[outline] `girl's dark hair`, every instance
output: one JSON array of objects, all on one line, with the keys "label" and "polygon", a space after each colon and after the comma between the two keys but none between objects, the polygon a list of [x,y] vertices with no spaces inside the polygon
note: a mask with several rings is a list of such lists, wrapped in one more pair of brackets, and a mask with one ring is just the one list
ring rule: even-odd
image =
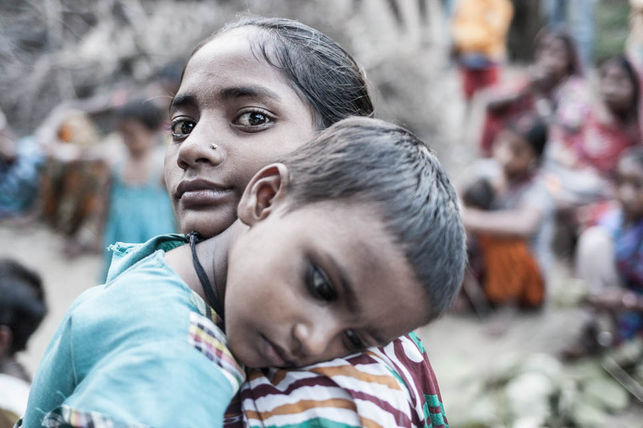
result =
[{"label": "girl's dark hair", "polygon": [[608,58],[601,62],[600,68],[601,72],[608,64],[615,64],[625,71],[633,87],[633,98],[629,113],[638,119],[638,109],[640,101],[640,83],[638,73],[630,61],[623,55],[619,54]]},{"label": "girl's dark hair", "polygon": [[41,278],[37,273],[25,267],[16,261],[9,259],[0,259],[0,325],[5,325],[11,330],[13,339],[8,352],[12,355],[24,349],[29,338],[37,328],[47,312]]},{"label": "girl's dark hair", "polygon": [[165,116],[161,108],[154,104],[152,101],[143,99],[135,99],[128,102],[116,110],[116,118],[121,121],[132,120],[139,122],[143,125],[150,131],[158,131],[165,117]]},{"label": "girl's dark hair", "polygon": [[228,24],[222,29],[200,43],[192,53],[192,55],[211,40],[224,32],[241,27],[255,27],[258,31],[250,37],[251,48],[257,58],[261,57],[271,65],[281,70],[297,93],[315,109],[318,128],[323,129],[342,119],[352,115],[363,116],[373,116],[373,107],[368,91],[364,74],[353,58],[336,42],[320,31],[294,20],[280,18],[246,17]]},{"label": "girl's dark hair", "polygon": [[564,28],[557,28],[545,27],[538,32],[535,38],[535,52],[538,53],[542,48],[542,44],[549,38],[556,39],[562,41],[565,47],[569,62],[568,67],[568,75],[582,75],[583,72],[576,44],[571,35]]},{"label": "girl's dark hair", "polygon": [[548,128],[546,123],[536,114],[524,114],[508,122],[506,129],[518,135],[527,141],[534,151],[538,159],[541,158],[545,148],[548,137]]},{"label": "girl's dark hair", "polygon": [[354,203],[372,204],[380,215],[386,227],[405,256],[428,297],[427,320],[434,318],[450,306],[462,281],[466,261],[465,234],[455,191],[437,158],[425,144],[409,131],[401,127],[371,118],[353,117],[338,122],[320,133],[316,138],[283,158],[290,174],[288,194],[294,210],[303,205],[329,200],[347,204]]}]

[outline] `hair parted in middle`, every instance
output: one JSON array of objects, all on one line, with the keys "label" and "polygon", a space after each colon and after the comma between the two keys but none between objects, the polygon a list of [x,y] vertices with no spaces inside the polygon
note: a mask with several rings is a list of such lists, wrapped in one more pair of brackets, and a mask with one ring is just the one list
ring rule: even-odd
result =
[{"label": "hair parted in middle", "polygon": [[363,71],[349,53],[327,35],[298,21],[284,18],[252,17],[243,17],[227,24],[220,30],[198,44],[191,55],[219,35],[231,30],[244,27],[255,28],[256,32],[250,35],[251,48],[255,56],[280,70],[300,97],[313,107],[318,128],[323,129],[342,119],[352,115],[373,116],[373,107]]},{"label": "hair parted in middle", "polygon": [[288,193],[293,209],[305,204],[330,200],[344,200],[348,203],[360,203],[373,204],[379,212],[387,230],[392,234],[426,292],[431,306],[427,312],[428,319],[433,319],[450,306],[462,282],[466,260],[466,238],[455,190],[434,153],[418,138],[406,129],[377,119],[354,117],[340,121],[322,132],[313,140],[282,159],[290,174]]}]

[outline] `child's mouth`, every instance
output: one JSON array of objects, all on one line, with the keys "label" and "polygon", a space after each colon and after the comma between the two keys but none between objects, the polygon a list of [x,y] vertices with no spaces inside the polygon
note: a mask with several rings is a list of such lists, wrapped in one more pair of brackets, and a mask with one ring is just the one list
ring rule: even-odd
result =
[{"label": "child's mouth", "polygon": [[282,368],[295,366],[294,362],[283,349],[271,341],[265,336],[261,333],[261,337],[263,340],[263,351],[264,357],[268,360],[269,366],[274,367],[278,367]]}]

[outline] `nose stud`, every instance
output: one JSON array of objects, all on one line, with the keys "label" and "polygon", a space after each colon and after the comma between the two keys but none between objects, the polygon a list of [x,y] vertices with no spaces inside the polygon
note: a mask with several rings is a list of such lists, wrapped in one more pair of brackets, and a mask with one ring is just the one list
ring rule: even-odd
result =
[{"label": "nose stud", "polygon": [[211,144],[210,147],[211,149],[216,150],[218,149],[218,145],[215,144]]}]

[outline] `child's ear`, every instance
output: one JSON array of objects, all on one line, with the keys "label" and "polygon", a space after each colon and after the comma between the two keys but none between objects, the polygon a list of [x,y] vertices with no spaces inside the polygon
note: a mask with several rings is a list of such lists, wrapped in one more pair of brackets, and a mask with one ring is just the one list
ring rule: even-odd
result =
[{"label": "child's ear", "polygon": [[284,200],[288,187],[288,168],[283,164],[279,163],[275,163],[264,167],[255,174],[248,184],[240,200],[237,213],[240,220],[247,225],[251,225],[266,218],[274,210],[276,206]]}]

